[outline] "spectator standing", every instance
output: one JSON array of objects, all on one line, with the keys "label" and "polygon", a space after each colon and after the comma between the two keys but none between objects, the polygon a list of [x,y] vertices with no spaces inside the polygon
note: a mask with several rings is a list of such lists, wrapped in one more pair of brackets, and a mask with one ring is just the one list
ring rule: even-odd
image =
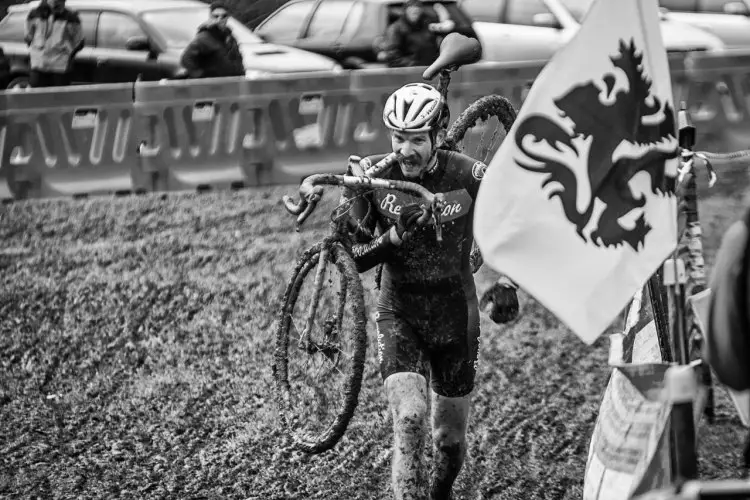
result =
[{"label": "spectator standing", "polygon": [[[428,12],[420,0],[406,0],[402,16],[387,28],[383,49],[377,57],[382,61],[386,61],[390,67],[427,66],[433,63],[439,54],[440,35],[448,34],[455,27],[455,23],[449,19],[438,19],[432,12]],[[441,4],[436,4],[436,8],[440,8],[439,13],[441,18],[448,16]]]},{"label": "spectator standing", "polygon": [[71,83],[71,76],[75,55],[84,47],[84,38],[79,17],[77,13],[65,7],[65,0],[43,0],[38,6],[30,11],[27,17],[25,29],[25,40],[30,49],[30,86],[35,87],[66,86]]},{"label": "spectator standing", "polygon": [[242,76],[246,73],[239,45],[228,26],[229,11],[221,2],[213,2],[209,8],[210,16],[209,20],[200,26],[196,36],[185,49],[180,60],[187,71],[189,78],[206,78]]}]

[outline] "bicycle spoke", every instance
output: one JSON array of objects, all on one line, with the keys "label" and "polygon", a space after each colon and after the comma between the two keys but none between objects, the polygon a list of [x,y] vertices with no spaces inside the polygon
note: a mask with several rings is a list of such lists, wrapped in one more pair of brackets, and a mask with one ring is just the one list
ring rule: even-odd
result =
[{"label": "bicycle spoke", "polygon": [[316,311],[322,290],[322,285],[323,275],[325,271],[326,264],[328,261],[329,250],[324,247],[321,251],[317,269],[316,272],[314,286],[314,295],[309,307],[306,329],[308,333],[312,328]]},{"label": "bicycle spoke", "polygon": [[298,280],[299,286],[290,315],[288,331],[290,346],[287,378],[289,385],[289,402],[292,413],[287,420],[297,441],[311,442],[331,431],[333,425],[341,418],[342,410],[350,398],[350,383],[352,371],[358,362],[352,336],[355,326],[356,312],[348,301],[349,290],[347,277],[341,273],[331,255],[322,251],[305,264],[306,275]]}]

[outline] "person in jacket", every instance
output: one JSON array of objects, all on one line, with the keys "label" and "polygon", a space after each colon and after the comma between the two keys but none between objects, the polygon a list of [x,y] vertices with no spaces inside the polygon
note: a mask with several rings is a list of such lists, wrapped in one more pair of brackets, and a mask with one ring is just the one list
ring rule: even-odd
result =
[{"label": "person in jacket", "polygon": [[378,55],[379,60],[384,61],[391,67],[429,66],[439,56],[439,47],[441,36],[450,32],[455,27],[455,23],[449,18],[443,6],[435,3],[435,9],[441,9],[436,13],[427,10],[420,0],[407,0],[404,6],[404,11],[401,17],[387,28],[382,50]]},{"label": "person in jacket", "polygon": [[84,46],[84,39],[80,19],[77,13],[66,8],[64,0],[43,0],[38,6],[30,11],[27,17],[25,29],[25,40],[30,50],[30,86],[35,87],[65,86],[71,84],[71,75],[75,56]]},{"label": "person in jacket", "polygon": [[227,8],[221,2],[213,2],[210,7],[210,19],[199,27],[197,34],[184,51],[181,58],[181,63],[187,71],[189,78],[207,78],[241,76],[245,75],[245,69],[239,46],[227,23],[229,16]]}]

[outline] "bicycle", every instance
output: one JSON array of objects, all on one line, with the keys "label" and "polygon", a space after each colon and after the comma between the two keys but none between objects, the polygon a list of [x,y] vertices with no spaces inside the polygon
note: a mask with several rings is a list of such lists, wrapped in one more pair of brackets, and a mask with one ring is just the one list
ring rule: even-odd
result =
[{"label": "bicycle", "polygon": [[[441,194],[433,194],[418,184],[378,178],[398,161],[397,154],[390,154],[376,164],[364,169],[356,156],[350,156],[348,168],[353,175],[318,174],[306,178],[299,187],[300,201],[296,202],[286,195],[283,200],[286,209],[297,217],[297,231],[314,210],[324,194],[322,185],[344,186],[345,191],[341,203],[332,210],[329,235],[306,250],[299,259],[286,286],[277,323],[273,370],[276,398],[280,411],[280,420],[289,433],[296,448],[307,453],[321,453],[333,448],[345,432],[356,408],[363,377],[367,339],[363,287],[351,253],[351,233],[357,229],[348,213],[355,199],[369,189],[394,189],[414,194],[424,202],[421,223],[431,217],[436,231],[436,239],[441,240],[440,217],[444,202]],[[493,95],[477,99],[457,117],[439,148],[465,153],[471,149],[471,128],[481,128],[481,138],[474,154],[482,154],[484,159],[494,151],[511,127],[516,117],[515,109],[505,97]],[[438,90],[446,97],[452,72],[479,59],[482,50],[476,40],[454,33],[443,39],[439,57],[422,75],[428,80],[439,74]],[[300,329],[293,318],[295,310],[306,312]],[[494,118],[498,127],[491,135],[489,144],[485,143],[486,133]],[[313,375],[291,373],[292,369],[313,367]],[[336,383],[336,376],[341,379],[332,396],[324,392]],[[312,403],[302,401],[303,392],[312,397]],[[309,298],[302,292],[306,285],[311,289]],[[331,308],[329,314],[318,315],[326,306]],[[312,282],[307,278],[316,267]]]}]

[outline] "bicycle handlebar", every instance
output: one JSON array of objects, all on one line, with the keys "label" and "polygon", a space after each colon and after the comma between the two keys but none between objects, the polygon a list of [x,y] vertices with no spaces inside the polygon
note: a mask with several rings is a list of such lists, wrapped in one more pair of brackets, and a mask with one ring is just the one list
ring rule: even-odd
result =
[{"label": "bicycle handlebar", "polygon": [[304,179],[299,188],[300,199],[297,203],[288,194],[283,197],[284,205],[291,214],[297,215],[297,232],[307,218],[314,210],[323,193],[322,185],[343,186],[354,188],[392,189],[407,193],[413,194],[424,200],[427,206],[423,206],[424,212],[418,223],[423,224],[431,214],[435,222],[438,242],[443,240],[440,229],[440,215],[445,205],[444,195],[440,193],[434,194],[422,186],[414,182],[374,178],[363,176],[357,176],[330,174],[314,174]]},{"label": "bicycle handlebar", "polygon": [[[314,174],[304,179],[299,188],[300,200],[296,201],[286,194],[281,198],[288,212],[297,216],[297,231],[314,210],[322,197],[324,190],[321,185],[336,185],[357,188],[393,189],[404,192],[414,194],[423,199],[430,208],[425,207],[425,212],[418,222],[423,223],[432,213],[438,235],[438,241],[442,240],[439,227],[440,213],[445,203],[444,197],[440,194],[434,194],[420,185],[412,182],[384,179],[376,177],[395,163],[400,157],[395,153],[391,153],[374,165],[368,167],[364,175]],[[726,153],[714,153],[706,151],[694,151],[682,149],[680,153],[684,166],[679,172],[680,180],[692,169],[691,157],[697,157],[703,160],[709,172],[709,187],[713,186],[717,177],[710,160],[730,160],[750,158],[750,149]]]},{"label": "bicycle handlebar", "polygon": [[[314,176],[310,176],[304,180],[300,188],[301,198],[299,202],[295,202],[291,197],[285,195],[282,199],[287,210],[294,215],[299,215],[308,208],[309,198],[313,195],[318,198],[314,201],[318,202],[323,193],[323,188],[318,186],[317,189],[310,187]],[[400,154],[394,152],[387,155],[375,164],[370,166],[360,174],[359,171],[355,171],[355,176],[359,176],[364,175],[370,177],[379,177],[402,157]],[[361,158],[354,156],[350,156],[350,165],[353,161],[356,166]],[[307,213],[298,219],[298,224],[301,224],[311,213]]]}]

